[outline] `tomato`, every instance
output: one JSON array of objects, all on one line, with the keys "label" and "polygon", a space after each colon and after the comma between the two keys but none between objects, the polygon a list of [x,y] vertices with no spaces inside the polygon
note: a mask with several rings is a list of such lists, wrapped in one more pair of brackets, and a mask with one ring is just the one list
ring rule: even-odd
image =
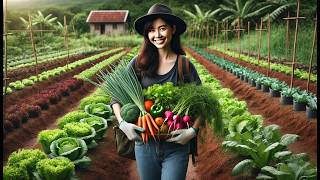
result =
[{"label": "tomato", "polygon": [[145,100],[144,102],[145,108],[147,112],[150,112],[151,108],[153,104],[153,101],[151,100]]},{"label": "tomato", "polygon": [[164,120],[162,117],[157,117],[155,120],[156,124],[159,126],[161,126],[163,124]]}]

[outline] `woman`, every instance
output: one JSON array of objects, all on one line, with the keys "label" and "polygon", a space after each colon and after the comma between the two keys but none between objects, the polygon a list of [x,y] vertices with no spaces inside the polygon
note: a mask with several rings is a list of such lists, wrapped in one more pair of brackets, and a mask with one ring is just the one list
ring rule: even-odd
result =
[{"label": "woman", "polygon": [[[160,4],[155,4],[149,9],[148,14],[139,18],[135,22],[135,28],[138,33],[144,36],[144,43],[139,55],[133,59],[130,63],[134,68],[144,89],[156,83],[161,84],[172,81],[174,85],[178,85],[178,57],[186,54],[181,47],[179,36],[186,30],[186,23],[178,17],[173,15],[171,9],[164,5]],[[133,124],[125,122],[120,115],[120,106],[117,102],[112,105],[116,118],[119,122],[119,127],[127,136],[129,140],[135,140],[135,153],[139,175],[142,180],[155,180],[159,179],[166,180],[181,180],[185,179],[188,165],[190,148],[190,140],[196,137],[200,122],[199,118],[195,120],[193,126],[188,129],[174,131],[170,134],[176,135],[164,141],[156,142],[151,138],[147,144],[143,143],[138,133],[144,131],[144,129]],[[190,82],[201,84],[200,79],[194,66],[190,62]]]}]

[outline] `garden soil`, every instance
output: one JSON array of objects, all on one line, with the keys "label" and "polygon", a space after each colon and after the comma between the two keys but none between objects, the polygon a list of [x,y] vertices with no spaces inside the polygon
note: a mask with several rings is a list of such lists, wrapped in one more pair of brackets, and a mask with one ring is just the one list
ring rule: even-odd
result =
[{"label": "garden soil", "polygon": [[300,153],[305,152],[309,155],[312,161],[317,162],[317,119],[307,119],[305,111],[299,112],[293,111],[292,105],[287,105],[285,106],[280,104],[280,98],[274,98],[269,95],[269,93],[265,93],[252,87],[248,84],[241,81],[232,74],[219,68],[219,67],[190,49],[188,49],[191,53],[201,64],[205,66],[212,75],[220,81],[222,86],[231,89],[234,93],[236,97],[240,100],[246,101],[249,111],[253,114],[259,114],[263,116],[264,120],[264,125],[275,124],[279,125],[282,133],[285,134],[298,134],[300,137],[299,141],[289,145],[289,149],[296,153]]},{"label": "garden soil", "polygon": [[[297,152],[306,152],[311,155],[312,159],[316,162],[316,121],[308,121],[305,117],[305,113],[297,113],[292,111],[292,107],[282,107],[279,103],[279,98],[271,99],[266,94],[259,92],[237,79],[231,74],[223,71],[216,66],[200,56],[197,56],[198,61],[207,67],[211,74],[221,81],[223,86],[232,89],[239,100],[246,100],[250,112],[263,115],[265,124],[269,124],[274,123],[280,125],[283,133],[296,133],[301,136],[301,140],[289,148]],[[235,155],[224,151],[221,147],[222,140],[213,134],[211,128],[207,127],[201,129],[198,139],[198,155],[196,159],[196,165],[194,168],[190,159],[187,174],[187,180],[209,179],[226,180],[255,179],[254,177],[244,176],[232,177],[231,174],[232,169],[241,159]],[[105,138],[101,140],[95,149],[89,150],[88,155],[92,160],[92,164],[88,170],[77,170],[76,173],[79,178],[85,180],[104,180],[108,179],[125,180],[129,179],[134,180],[139,180],[135,161],[120,157],[116,152],[113,128],[109,125]],[[36,142],[36,136],[42,129],[52,129],[56,128],[55,122],[58,118],[75,109],[82,98],[93,92],[93,88],[85,87],[82,91],[78,91],[58,103],[57,105],[50,107],[48,112],[41,112],[41,116],[35,119],[28,121],[19,131],[13,132],[4,140],[4,157],[4,163],[11,152],[20,148],[41,148]]]}]

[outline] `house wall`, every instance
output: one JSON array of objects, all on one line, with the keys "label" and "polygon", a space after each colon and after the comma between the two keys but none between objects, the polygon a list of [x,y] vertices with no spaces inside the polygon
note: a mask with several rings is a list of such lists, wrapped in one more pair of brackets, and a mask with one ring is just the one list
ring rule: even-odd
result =
[{"label": "house wall", "polygon": [[[113,29],[113,24],[105,24],[105,35],[117,35],[124,34],[128,32],[128,27],[127,23],[122,23],[124,24],[117,24],[117,28],[115,29]],[[95,31],[95,26],[94,24],[90,24],[90,33],[96,33],[94,34],[100,35],[100,24],[97,31],[96,29]]]}]

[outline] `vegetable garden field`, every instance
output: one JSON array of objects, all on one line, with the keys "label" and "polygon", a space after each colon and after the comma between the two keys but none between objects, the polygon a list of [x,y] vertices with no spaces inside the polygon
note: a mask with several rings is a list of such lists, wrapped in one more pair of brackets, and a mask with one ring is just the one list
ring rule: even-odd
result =
[{"label": "vegetable garden field", "polygon": [[[124,179],[138,180],[139,177],[135,161],[118,155],[115,142],[114,126],[118,124],[110,106],[112,96],[103,89],[109,85],[96,86],[102,78],[101,71],[106,76],[114,74],[138,54],[142,40],[131,33],[110,38],[101,36],[101,42],[96,42],[99,37],[92,35],[76,36],[66,20],[61,32],[49,35],[62,40],[58,48],[49,49],[49,52],[38,50],[42,48],[42,38],[46,39],[46,35],[40,36],[40,31],[36,23],[24,31],[33,32],[35,37],[27,35],[28,54],[17,54],[7,38],[22,33],[8,30],[6,18],[11,19],[5,13],[4,32],[3,105],[3,178],[8,180],[29,179],[56,180],[81,179],[85,180]],[[315,44],[309,49],[311,53],[310,60],[295,62],[295,49],[290,49],[289,53],[293,53],[293,59],[277,60],[286,57],[260,58],[260,50],[256,47],[240,51],[246,45],[239,43],[249,37],[258,37],[259,29],[253,25],[250,29],[255,29],[257,34],[243,37],[248,30],[244,22],[237,21],[233,24],[227,21],[198,21],[189,16],[187,32],[181,37],[184,51],[197,70],[202,83],[199,93],[205,90],[207,104],[218,104],[209,111],[214,120],[206,121],[205,127],[200,128],[197,147],[196,166],[192,165],[190,156],[186,180],[215,179],[229,179],[238,180],[242,179],[313,180],[317,179],[317,65],[314,61]],[[168,84],[153,86],[141,92],[143,102],[151,100],[160,104],[164,101],[173,103],[171,108],[176,110],[178,106],[183,106],[181,101],[174,102],[168,96],[182,91]],[[158,112],[145,104],[145,107],[135,107],[137,118],[143,114],[141,108],[147,110],[151,114],[149,132],[142,139],[152,138],[153,130],[161,132],[165,111]],[[299,1],[293,1],[293,12],[299,11]],[[216,133],[219,117],[221,119],[222,133]],[[202,10],[192,3],[189,7],[196,7],[195,19]],[[287,16],[284,10],[280,16],[275,18],[281,21]],[[311,19],[316,31],[316,17],[305,17]],[[70,42],[91,42],[75,45]],[[260,23],[260,17],[254,17],[256,23]],[[250,2],[245,0],[235,0],[231,2]],[[300,45],[300,41],[296,40],[294,47]],[[216,16],[204,17],[202,12],[202,17],[210,19]],[[265,40],[261,46],[268,46]],[[115,79],[105,79],[108,83]],[[199,110],[206,105],[198,105]],[[134,107],[126,107],[132,112]],[[316,35],[312,41],[316,43]],[[234,34],[229,37],[226,33]]]}]

